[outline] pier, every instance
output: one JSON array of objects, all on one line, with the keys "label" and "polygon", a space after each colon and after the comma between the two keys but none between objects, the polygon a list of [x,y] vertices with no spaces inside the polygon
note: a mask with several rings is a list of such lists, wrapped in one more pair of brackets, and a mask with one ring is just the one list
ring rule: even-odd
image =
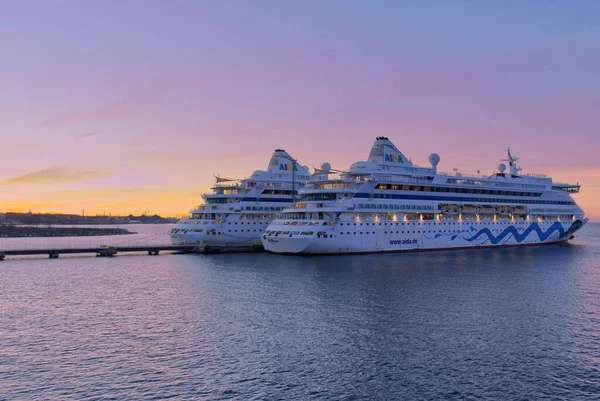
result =
[{"label": "pier", "polygon": [[253,246],[224,246],[224,247],[205,245],[206,246],[186,245],[148,245],[146,246],[101,246],[89,247],[69,248],[65,247],[61,248],[46,248],[14,249],[0,250],[0,261],[4,260],[8,256],[26,256],[47,255],[51,259],[57,259],[60,255],[69,254],[94,254],[98,257],[113,257],[120,253],[146,253],[149,255],[159,255],[160,252],[167,251],[179,253],[197,253],[210,254],[236,252],[256,252],[263,251],[262,246],[255,245]]},{"label": "pier", "polygon": [[150,246],[125,246],[119,247],[107,246],[103,246],[79,248],[46,248],[18,249],[0,250],[0,260],[4,260],[8,256],[24,256],[47,255],[51,259],[56,259],[62,254],[95,254],[99,257],[111,257],[117,255],[117,253],[132,253],[143,252],[149,255],[157,255],[162,251],[172,251],[185,253],[198,251],[195,246],[173,245],[169,245],[159,246],[154,245]]}]

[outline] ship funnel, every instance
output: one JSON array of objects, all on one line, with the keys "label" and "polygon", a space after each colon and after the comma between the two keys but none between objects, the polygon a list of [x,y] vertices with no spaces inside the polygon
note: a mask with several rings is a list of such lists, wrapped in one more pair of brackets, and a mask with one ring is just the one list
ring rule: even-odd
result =
[{"label": "ship funnel", "polygon": [[412,162],[402,154],[394,144],[386,137],[377,137],[370,152],[368,160],[369,162],[384,163],[390,163],[399,164],[407,166],[412,166]]},{"label": "ship funnel", "polygon": [[282,149],[276,149],[273,154],[271,158],[268,166],[267,171],[272,172],[293,172],[293,171],[305,174],[309,174],[308,169],[304,166],[300,165],[296,159],[295,159],[284,150]]}]

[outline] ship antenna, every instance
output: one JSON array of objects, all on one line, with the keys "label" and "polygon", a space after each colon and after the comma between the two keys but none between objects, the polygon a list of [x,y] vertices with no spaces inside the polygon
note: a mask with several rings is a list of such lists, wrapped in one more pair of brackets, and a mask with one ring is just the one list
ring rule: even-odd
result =
[{"label": "ship antenna", "polygon": [[520,159],[517,157],[513,157],[510,150],[510,147],[507,148],[507,152],[508,158],[506,159],[502,159],[502,161],[508,161],[510,169],[511,175],[516,176],[517,176],[522,169],[518,164],[517,161]]},{"label": "ship antenna", "polygon": [[295,207],[295,197],[296,199],[295,192],[295,172],[297,165],[297,160],[290,157],[292,162],[292,207]]}]

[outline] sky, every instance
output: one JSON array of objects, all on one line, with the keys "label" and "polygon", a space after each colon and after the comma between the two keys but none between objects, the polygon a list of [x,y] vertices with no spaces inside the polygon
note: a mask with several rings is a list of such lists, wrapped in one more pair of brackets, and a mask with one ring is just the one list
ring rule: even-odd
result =
[{"label": "sky", "polygon": [[441,154],[440,170],[492,173],[509,145],[526,172],[547,173],[557,181],[582,183],[582,191],[574,197],[592,219],[600,219],[600,19],[600,2],[594,1],[313,1],[113,1],[0,0],[0,211],[21,211],[98,214],[148,213],[172,216],[187,214],[214,182],[213,174],[241,178],[266,167],[274,148],[284,148],[304,165],[317,166],[326,161],[339,170],[366,158],[375,136],[387,136],[417,164],[426,165],[429,153]]}]

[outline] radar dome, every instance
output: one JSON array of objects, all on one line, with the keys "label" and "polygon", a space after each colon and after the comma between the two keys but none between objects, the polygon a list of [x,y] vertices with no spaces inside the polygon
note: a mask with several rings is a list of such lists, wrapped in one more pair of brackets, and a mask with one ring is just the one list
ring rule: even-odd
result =
[{"label": "radar dome", "polygon": [[331,164],[326,162],[321,165],[321,170],[325,173],[329,173],[331,169]]},{"label": "radar dome", "polygon": [[502,163],[500,165],[499,163],[498,170],[501,172],[499,173],[504,173],[506,169],[506,165]]},{"label": "radar dome", "polygon": [[440,161],[440,156],[436,153],[432,153],[429,157],[429,161],[432,166],[434,167],[438,165]]}]

